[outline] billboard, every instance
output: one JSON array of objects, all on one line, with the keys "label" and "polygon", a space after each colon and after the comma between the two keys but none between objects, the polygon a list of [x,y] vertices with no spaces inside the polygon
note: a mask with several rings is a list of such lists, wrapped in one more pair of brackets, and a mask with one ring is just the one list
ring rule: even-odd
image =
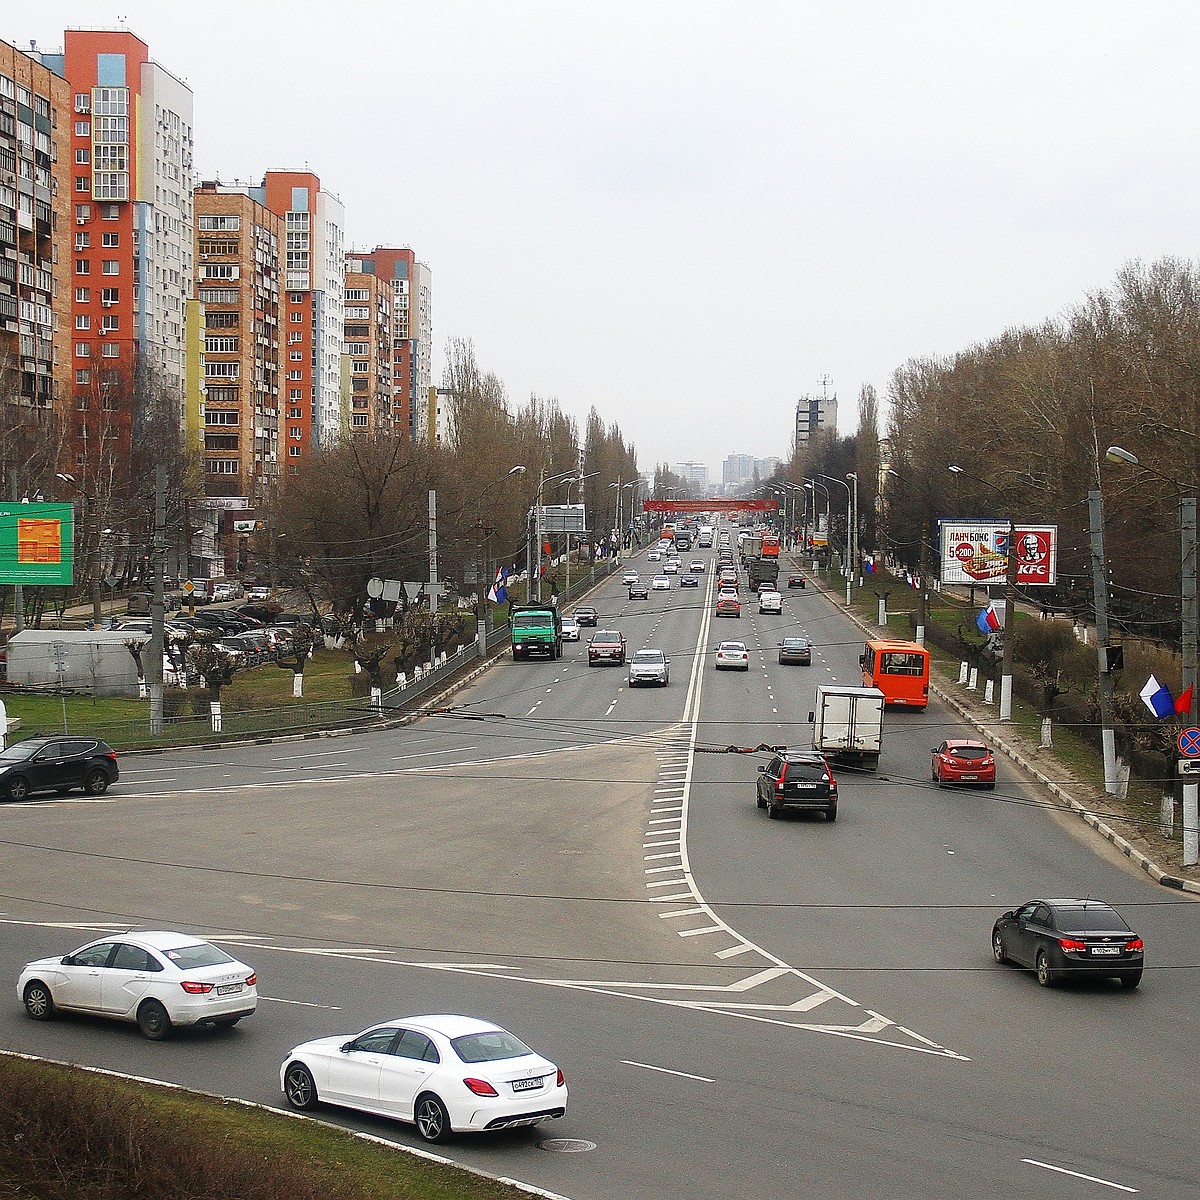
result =
[{"label": "billboard", "polygon": [[546,505],[541,508],[541,530],[543,534],[562,533],[583,533],[587,531],[585,509],[583,504],[575,505]]},{"label": "billboard", "polygon": [[[943,584],[1002,584],[1006,581],[1008,523],[983,520],[957,520],[941,519],[940,527],[941,580]],[[1052,585],[1056,583],[1057,551],[1057,526],[1018,524],[1014,529],[1017,554],[1017,584],[1021,586]]]},{"label": "billboard", "polygon": [[72,504],[32,502],[0,503],[0,583],[6,584],[70,586],[73,582],[73,508]]}]

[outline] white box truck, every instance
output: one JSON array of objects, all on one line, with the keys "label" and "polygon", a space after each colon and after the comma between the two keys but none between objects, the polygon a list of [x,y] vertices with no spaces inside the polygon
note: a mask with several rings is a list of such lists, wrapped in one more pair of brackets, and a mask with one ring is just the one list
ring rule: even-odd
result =
[{"label": "white box truck", "polygon": [[884,704],[886,699],[879,688],[817,685],[814,711],[809,713],[813,748],[834,761],[873,770],[877,768],[882,745]]}]

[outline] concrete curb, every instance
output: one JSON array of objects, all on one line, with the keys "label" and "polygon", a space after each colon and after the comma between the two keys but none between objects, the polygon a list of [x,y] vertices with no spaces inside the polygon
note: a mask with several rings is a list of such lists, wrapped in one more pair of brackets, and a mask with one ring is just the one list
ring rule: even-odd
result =
[{"label": "concrete curb", "polygon": [[[1200,895],[1200,884],[1168,874],[1155,862],[1136,848],[1113,828],[1046,775],[1034,764],[996,734],[994,725],[984,725],[954,696],[935,684],[931,678],[931,690],[977,730],[987,735],[993,745],[1019,766],[1159,884],[1176,890]],[[877,633],[877,627],[867,625],[851,610],[842,606],[841,610],[860,630],[869,635]],[[814,582],[823,595],[832,595],[829,589],[815,578]]]}]

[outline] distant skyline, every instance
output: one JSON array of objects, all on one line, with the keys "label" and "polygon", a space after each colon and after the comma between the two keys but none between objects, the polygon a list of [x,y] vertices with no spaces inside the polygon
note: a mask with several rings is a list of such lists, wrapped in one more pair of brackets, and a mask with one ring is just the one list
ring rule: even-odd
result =
[{"label": "distant skyline", "polygon": [[258,181],[267,169],[307,166],[346,204],[347,246],[408,245],[433,269],[435,380],[449,339],[470,338],[480,366],[504,382],[512,405],[553,397],[583,428],[591,406],[636,445],[643,472],[662,462],[705,462],[713,479],[729,452],[788,457],[797,400],[831,378],[843,434],[853,430],[863,383],[886,395],[890,374],[910,358],[949,355],[1015,327],[1051,320],[1111,282],[1129,259],[1193,258],[1198,179],[1188,156],[1200,117],[1193,49],[1200,41],[1200,12],[1193,4],[1096,0],[978,5],[923,0],[730,4],[676,0],[559,3],[555,0],[324,3],[245,0],[227,14],[154,0],[21,0],[6,8],[0,35],[20,48],[60,49],[64,28],[124,26],[147,42],[154,59],[193,87],[197,176]]}]

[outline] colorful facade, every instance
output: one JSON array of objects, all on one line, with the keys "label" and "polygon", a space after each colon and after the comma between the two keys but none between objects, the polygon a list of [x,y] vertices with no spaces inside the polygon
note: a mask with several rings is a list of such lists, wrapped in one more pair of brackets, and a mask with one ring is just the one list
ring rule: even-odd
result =
[{"label": "colorful facade", "polygon": [[375,275],[348,271],[345,277],[345,313],[344,338],[348,386],[348,402],[346,408],[349,435],[360,436],[389,433],[393,430],[392,409],[392,292],[390,287]]}]

